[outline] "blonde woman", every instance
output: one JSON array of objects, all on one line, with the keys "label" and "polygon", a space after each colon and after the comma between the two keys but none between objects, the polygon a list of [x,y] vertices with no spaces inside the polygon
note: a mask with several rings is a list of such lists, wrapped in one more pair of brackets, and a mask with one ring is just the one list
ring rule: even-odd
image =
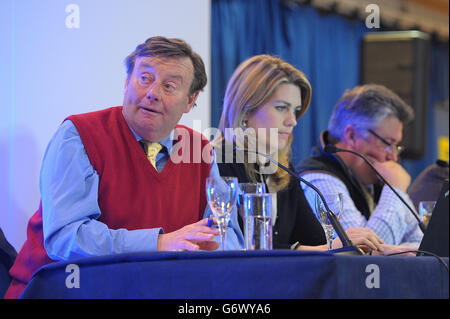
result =
[{"label": "blonde woman", "polygon": [[[273,247],[283,249],[326,250],[326,239],[322,228],[311,209],[298,182],[287,173],[258,156],[252,157],[246,153],[242,159],[236,149],[251,148],[269,155],[284,165],[293,168],[290,162],[291,146],[293,139],[292,131],[297,124],[297,120],[307,111],[311,100],[311,86],[305,75],[288,63],[276,57],[268,55],[258,55],[248,59],[239,65],[229,81],[224,98],[223,109],[219,127],[221,134],[213,143],[221,176],[237,176],[240,183],[249,182],[254,183],[258,182],[265,183],[267,191],[275,193],[273,207]],[[382,250],[381,241],[371,230],[360,228],[347,230],[347,233],[353,242],[368,250]],[[333,240],[333,248],[343,247],[340,240]],[[239,216],[241,226],[243,217]]]}]

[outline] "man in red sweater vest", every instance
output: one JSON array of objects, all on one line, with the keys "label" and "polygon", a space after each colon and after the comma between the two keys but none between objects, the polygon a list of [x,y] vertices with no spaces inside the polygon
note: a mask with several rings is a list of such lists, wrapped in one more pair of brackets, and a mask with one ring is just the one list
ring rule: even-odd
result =
[{"label": "man in red sweater vest", "polygon": [[[207,226],[207,219],[203,218],[207,204],[205,190],[205,179],[218,170],[211,156],[198,162],[196,152],[211,154],[209,142],[199,133],[177,124],[182,115],[190,111],[207,81],[203,60],[183,40],[152,37],[141,44],[125,60],[128,74],[125,85],[123,106],[67,117],[48,146],[41,170],[41,203],[38,210],[30,219],[27,230],[27,240],[18,255],[10,273],[13,279],[5,298],[18,298],[34,272],[42,266],[54,261],[110,254],[159,250],[215,250],[220,245],[213,238],[219,234],[219,230]],[[157,142],[163,146],[152,166],[141,145]],[[232,218],[236,225],[228,238],[235,243],[228,248],[241,248],[242,240],[236,218]],[[182,161],[174,161],[175,149],[187,152]],[[196,141],[200,141],[201,149],[195,149]]]}]

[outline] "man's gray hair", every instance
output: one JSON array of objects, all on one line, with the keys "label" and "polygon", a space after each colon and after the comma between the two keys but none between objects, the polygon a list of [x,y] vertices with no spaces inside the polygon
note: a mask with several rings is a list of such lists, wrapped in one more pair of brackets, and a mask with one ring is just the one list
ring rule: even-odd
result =
[{"label": "man's gray hair", "polygon": [[393,116],[405,125],[414,119],[414,113],[413,109],[391,90],[381,85],[371,84],[358,86],[350,90],[346,90],[343,95],[338,101],[334,108],[328,124],[328,130],[331,137],[337,141],[343,138],[345,127],[350,124],[354,125],[358,129],[372,129],[377,128],[382,121],[388,116]]}]

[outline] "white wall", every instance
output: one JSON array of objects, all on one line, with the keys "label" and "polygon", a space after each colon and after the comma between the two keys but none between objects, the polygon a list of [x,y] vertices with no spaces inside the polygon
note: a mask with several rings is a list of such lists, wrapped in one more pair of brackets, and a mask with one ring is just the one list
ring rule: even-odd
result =
[{"label": "white wall", "polygon": [[[210,78],[210,0],[0,0],[0,222],[0,226],[11,243],[19,250],[26,238],[26,226],[29,218],[38,208],[40,197],[38,186],[40,165],[47,144],[62,120],[70,115],[122,104],[125,75],[124,58],[149,36],[160,35],[185,39],[203,58]],[[198,107],[182,118],[182,123],[192,127],[193,119],[200,119],[203,130],[210,126],[210,92],[209,83],[197,102]],[[79,28],[74,27],[77,23],[75,10],[79,8]]]}]

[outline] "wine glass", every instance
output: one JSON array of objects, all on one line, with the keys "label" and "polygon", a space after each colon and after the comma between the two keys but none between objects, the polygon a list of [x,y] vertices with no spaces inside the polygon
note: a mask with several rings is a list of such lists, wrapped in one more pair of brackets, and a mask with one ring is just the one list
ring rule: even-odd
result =
[{"label": "wine glass", "polygon": [[433,211],[436,204],[436,201],[420,201],[419,206],[419,213],[422,218],[425,225],[426,226],[427,226],[431,217]]},{"label": "wine glass", "polygon": [[[328,245],[328,249],[331,250],[332,248],[332,242],[334,235],[334,229],[332,224],[328,217],[327,213],[326,208],[318,194],[316,194],[315,199],[315,205],[316,213],[321,224],[325,232],[327,240]],[[342,192],[337,194],[323,194],[324,198],[330,210],[334,213],[338,220],[340,219],[343,208],[343,196]]]},{"label": "wine glass", "polygon": [[225,250],[226,228],[230,220],[231,209],[236,205],[238,190],[238,181],[236,177],[218,177],[220,178],[209,177],[206,181],[206,191],[208,203],[218,224],[221,237],[221,242],[222,250]]}]

